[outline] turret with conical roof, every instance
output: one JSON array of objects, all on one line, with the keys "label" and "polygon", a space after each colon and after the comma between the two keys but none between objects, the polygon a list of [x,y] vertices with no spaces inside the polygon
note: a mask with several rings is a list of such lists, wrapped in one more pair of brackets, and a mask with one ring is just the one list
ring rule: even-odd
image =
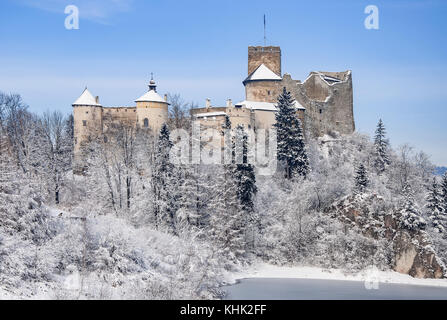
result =
[{"label": "turret with conical roof", "polygon": [[81,95],[72,105],[73,107],[78,106],[97,106],[101,107],[101,104],[99,104],[99,97],[93,97],[93,96],[90,92],[87,87],[86,87]]},{"label": "turret with conical roof", "polygon": [[156,87],[156,83],[152,78],[149,84],[149,91],[136,100],[135,99],[137,110],[137,124],[142,128],[149,128],[154,132],[158,132],[161,128],[163,124],[167,122],[168,118],[168,108],[169,104],[167,101],[167,95],[163,99],[157,92]]},{"label": "turret with conical roof", "polygon": [[99,97],[94,97],[86,87],[79,98],[72,104],[73,108],[74,124],[74,150],[75,158],[84,143],[90,141],[98,136],[102,134],[103,121],[102,120],[103,110],[102,106],[99,102]]}]

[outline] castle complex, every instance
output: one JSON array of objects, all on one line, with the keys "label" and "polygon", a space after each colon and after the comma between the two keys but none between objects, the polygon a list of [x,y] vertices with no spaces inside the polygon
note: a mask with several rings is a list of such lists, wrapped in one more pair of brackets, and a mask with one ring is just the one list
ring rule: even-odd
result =
[{"label": "castle complex", "polygon": [[158,133],[162,126],[168,120],[168,109],[167,94],[163,98],[157,93],[155,81],[151,80],[149,84],[149,90],[143,95],[135,101],[136,106],[104,107],[99,103],[99,97],[94,97],[86,87],[80,97],[73,103],[74,127],[74,153],[76,158],[84,144],[105,133],[114,125],[124,124],[154,131]]},{"label": "castle complex", "polygon": [[[208,98],[205,107],[192,109],[191,114],[194,121],[198,121],[203,128],[221,128],[227,114],[230,119],[233,127],[241,125],[248,129],[270,129],[275,122],[276,102],[278,96],[285,87],[293,96],[297,114],[301,120],[305,131],[313,136],[321,136],[335,132],[346,134],[354,132],[355,128],[353,112],[353,96],[351,71],[339,72],[311,72],[305,81],[293,80],[289,74],[282,75],[281,64],[281,47],[258,47],[248,47],[248,76],[243,82],[245,89],[245,100],[234,104],[231,100],[227,100],[226,106],[212,106]],[[157,133],[161,127],[168,119],[168,103],[166,94],[163,99],[157,92],[155,82],[151,80],[148,91],[135,101],[136,106],[122,107],[103,107],[99,102],[99,98],[92,95],[86,88],[80,97],[73,103],[74,123],[74,151],[76,157],[84,143],[107,132],[111,125],[123,123],[144,129]]]},{"label": "castle complex", "polygon": [[207,99],[205,108],[192,109],[192,115],[204,127],[221,127],[227,114],[230,119],[233,127],[240,124],[247,128],[255,130],[259,128],[270,129],[275,122],[276,104],[278,96],[284,88],[292,94],[297,112],[305,130],[313,136],[320,136],[334,132],[338,132],[342,134],[348,134],[354,132],[355,128],[353,112],[353,100],[352,79],[350,71],[340,72],[312,72],[304,82],[293,80],[289,74],[281,74],[281,47],[268,47],[248,47],[248,76],[243,82],[245,89],[245,100],[234,104],[229,99],[224,107],[212,107],[209,99]]}]

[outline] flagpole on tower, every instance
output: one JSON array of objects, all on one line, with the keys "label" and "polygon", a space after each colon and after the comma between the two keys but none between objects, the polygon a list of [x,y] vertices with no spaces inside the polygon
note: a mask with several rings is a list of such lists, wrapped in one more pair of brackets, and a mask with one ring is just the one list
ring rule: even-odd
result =
[{"label": "flagpole on tower", "polygon": [[264,13],[264,46],[266,46],[266,17]]}]

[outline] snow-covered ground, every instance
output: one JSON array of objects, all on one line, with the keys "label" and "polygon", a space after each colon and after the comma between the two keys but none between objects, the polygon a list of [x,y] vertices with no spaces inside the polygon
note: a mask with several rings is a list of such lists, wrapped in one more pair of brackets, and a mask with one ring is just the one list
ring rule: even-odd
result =
[{"label": "snow-covered ground", "polygon": [[447,287],[447,279],[418,279],[407,275],[392,271],[381,271],[374,268],[368,269],[355,274],[349,274],[338,269],[325,269],[317,267],[301,266],[279,266],[263,263],[258,263],[241,272],[226,275],[226,280],[229,284],[234,283],[238,280],[248,278],[282,278],[305,279],[339,280],[387,283],[429,286]]}]

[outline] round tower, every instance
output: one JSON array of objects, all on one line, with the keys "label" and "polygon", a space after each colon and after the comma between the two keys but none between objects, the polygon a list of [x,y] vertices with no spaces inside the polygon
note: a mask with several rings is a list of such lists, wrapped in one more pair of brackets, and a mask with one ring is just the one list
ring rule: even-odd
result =
[{"label": "round tower", "polygon": [[152,132],[157,133],[159,132],[163,124],[168,121],[168,108],[169,104],[167,101],[167,95],[163,98],[157,93],[155,80],[151,79],[149,86],[149,90],[142,96],[136,100],[137,124],[140,128],[145,129],[150,129]]},{"label": "round tower", "polygon": [[73,108],[74,124],[74,152],[75,158],[84,143],[92,140],[102,134],[102,106],[99,102],[99,98],[92,95],[86,87],[80,97],[72,104]]}]

